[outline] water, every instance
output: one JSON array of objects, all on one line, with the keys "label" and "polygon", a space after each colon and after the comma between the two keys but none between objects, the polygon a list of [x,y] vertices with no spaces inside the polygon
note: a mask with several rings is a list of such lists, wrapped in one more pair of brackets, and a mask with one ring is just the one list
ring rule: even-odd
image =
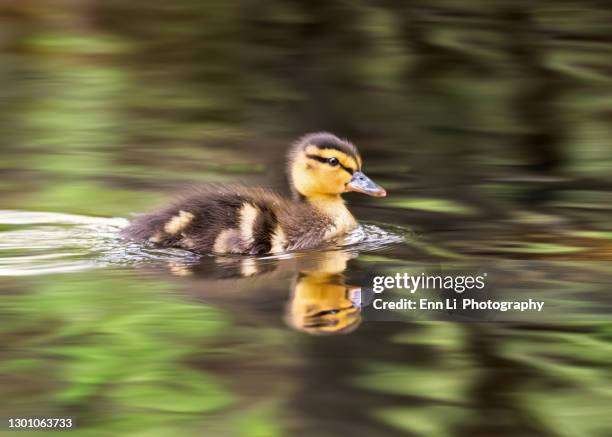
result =
[{"label": "water", "polygon": [[[166,265],[170,263],[197,264],[210,255],[199,255],[181,249],[159,248],[152,245],[145,245],[121,238],[120,231],[129,222],[124,218],[110,218],[92,217],[70,214],[0,210],[0,225],[5,225],[5,229],[0,233],[0,251],[3,255],[0,262],[0,276],[28,276],[80,271],[96,268],[148,265]],[[375,252],[395,243],[401,243],[409,232],[398,226],[383,226],[384,228],[371,224],[363,224],[347,235],[332,249],[356,255],[361,251]],[[261,263],[316,256],[320,251],[307,251],[270,256],[254,257],[212,257],[221,260],[219,268],[223,269],[223,263],[227,264],[248,262]]]},{"label": "water", "polygon": [[427,313],[387,322],[369,320],[362,312],[360,290],[369,289],[372,274],[459,268],[457,259],[422,254],[417,262],[401,257],[405,250],[432,251],[418,234],[399,226],[364,224],[333,249],[263,257],[230,257],[198,256],[182,250],[152,248],[125,241],[117,235],[127,220],[58,213],[4,211],[0,212],[0,271],[6,291],[3,298],[4,340],[8,347],[2,367],[5,389],[15,400],[3,408],[10,415],[37,407],[37,414],[67,413],[77,417],[85,431],[160,429],[215,427],[226,433],[261,425],[270,434],[278,426],[305,434],[324,428],[336,432],[396,434],[398,428],[425,426],[451,428],[457,425],[449,419],[440,423],[439,414],[462,417],[463,425],[488,430],[490,425],[481,414],[497,414],[511,433],[543,432],[546,428],[521,417],[525,402],[535,402],[528,411],[537,417],[571,413],[578,397],[589,394],[588,417],[603,417],[608,394],[602,385],[606,373],[608,316],[612,302],[605,291],[610,279],[607,266],[589,262],[590,302],[604,308],[602,317],[592,317],[593,311],[578,312],[577,324],[568,325],[570,312],[585,308],[582,293],[586,282],[576,281],[576,263],[562,276],[567,264],[501,261],[494,264],[467,263],[470,269],[483,268],[501,278],[514,277],[513,284],[495,288],[507,296],[513,288],[527,289],[530,296],[542,295],[563,310],[513,324],[476,323],[456,316],[441,322]]},{"label": "water", "polygon": [[[194,2],[45,1],[0,4],[0,80],[0,209],[0,415],[60,415],[76,417],[79,435],[248,435],[602,436],[610,434],[610,339],[612,234],[610,164],[609,10],[596,2],[512,6],[470,1],[416,3],[402,8],[370,2],[310,4],[267,2],[238,8]],[[132,215],[154,209],[191,184],[239,182],[288,192],[283,169],[286,148],[299,134],[324,128],[352,138],[363,153],[365,172],[389,191],[387,199],[345,196],[362,226],[336,247],[271,257],[217,257],[145,246],[120,239],[117,233]],[[488,273],[487,298],[532,298],[547,301],[544,315],[411,312],[381,322],[369,309],[373,276],[399,272],[438,274]]]}]

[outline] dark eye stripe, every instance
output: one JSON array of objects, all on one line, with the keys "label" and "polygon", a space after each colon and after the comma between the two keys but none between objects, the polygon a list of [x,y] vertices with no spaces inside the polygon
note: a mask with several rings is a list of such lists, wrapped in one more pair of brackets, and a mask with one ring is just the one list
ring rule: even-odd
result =
[{"label": "dark eye stripe", "polygon": [[354,170],[350,168],[345,166],[340,163],[341,164],[339,164],[341,168],[342,168],[346,171],[351,175],[353,175],[354,171]]},{"label": "dark eye stripe", "polygon": [[323,163],[327,163],[327,158],[323,158],[323,157],[317,155],[307,154],[306,156],[310,159],[316,160]]},{"label": "dark eye stripe", "polygon": [[[311,154],[306,154],[307,158],[315,160],[324,163],[328,164],[328,158],[324,158],[320,156]],[[350,168],[343,165],[339,162],[338,164],[339,166],[353,176],[354,170]]]}]

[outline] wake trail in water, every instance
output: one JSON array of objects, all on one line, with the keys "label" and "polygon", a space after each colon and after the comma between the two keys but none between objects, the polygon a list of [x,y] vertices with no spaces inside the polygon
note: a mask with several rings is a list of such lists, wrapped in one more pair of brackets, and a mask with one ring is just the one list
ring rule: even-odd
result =
[{"label": "wake trail in water", "polygon": [[[123,218],[108,218],[59,213],[0,210],[0,276],[31,276],[55,273],[74,272],[109,266],[118,266],[175,261],[186,262],[196,262],[201,256],[179,249],[156,248],[123,239],[119,235],[120,230],[129,222]],[[385,225],[364,224],[347,235],[335,247],[340,250],[363,251],[375,251],[392,244],[402,243],[406,236],[406,231]],[[284,254],[274,257],[285,258],[293,256],[293,254]]]}]

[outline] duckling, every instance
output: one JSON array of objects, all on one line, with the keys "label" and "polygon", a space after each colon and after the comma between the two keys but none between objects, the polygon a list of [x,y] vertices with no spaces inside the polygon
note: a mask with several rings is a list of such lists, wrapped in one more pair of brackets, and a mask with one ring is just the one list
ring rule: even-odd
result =
[{"label": "duckling", "polygon": [[336,240],[357,226],[357,222],[346,206],[341,194],[352,191],[378,197],[386,196],[386,191],[371,180],[362,171],[362,160],[355,145],[330,133],[321,132],[304,135],[289,148],[287,168],[293,199],[287,199],[272,191],[262,188],[209,186],[198,188],[177,200],[162,210],[137,217],[122,231],[123,236],[138,241],[147,241],[159,247],[176,247],[200,253],[229,254],[273,254],[316,247]]}]

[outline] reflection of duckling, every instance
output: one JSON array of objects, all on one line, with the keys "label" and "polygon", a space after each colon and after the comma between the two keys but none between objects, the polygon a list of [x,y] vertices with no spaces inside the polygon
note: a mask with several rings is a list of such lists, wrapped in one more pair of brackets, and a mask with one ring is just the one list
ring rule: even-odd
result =
[{"label": "reflection of duckling", "polygon": [[[301,331],[312,334],[324,334],[347,333],[355,329],[361,322],[361,289],[357,286],[345,285],[343,275],[349,259],[357,255],[339,250],[302,253],[289,258],[221,257],[204,257],[196,263],[183,263],[173,262],[168,265],[171,273],[193,284],[192,293],[209,304],[228,308],[240,315],[239,319],[244,320],[257,315],[269,308],[268,304],[261,306],[262,302],[280,302],[285,295],[288,282],[292,276],[294,281],[290,287],[290,298],[285,308],[285,320],[289,326]],[[274,312],[272,321],[278,321],[278,314]]]},{"label": "reflection of duckling", "polygon": [[359,299],[360,287],[345,286],[337,275],[311,275],[307,274],[300,277],[294,289],[293,295],[288,308],[286,320],[292,327],[305,332],[315,334],[333,334],[350,332],[358,326],[361,320],[360,309],[355,305],[355,301]]},{"label": "reflection of duckling", "polygon": [[227,188],[215,187],[203,188],[183,198],[164,210],[136,218],[122,233],[126,236],[137,240],[148,241],[163,247],[178,247],[198,252],[255,254],[274,253],[314,247],[334,239],[355,228],[357,224],[340,195],[351,190],[374,196],[385,196],[386,192],[361,172],[362,161],[355,147],[350,143],[328,133],[317,133],[304,136],[290,149],[288,165],[289,179],[294,195],[294,200],[285,199],[270,191],[259,188],[231,187]]},{"label": "reflection of duckling", "polygon": [[360,301],[360,288],[345,285],[342,274],[351,255],[344,252],[327,252],[323,261],[315,269],[301,270],[294,288],[290,302],[287,308],[286,320],[290,325],[299,330],[313,334],[328,334],[347,333],[353,331],[361,322],[360,309],[354,302]]}]

